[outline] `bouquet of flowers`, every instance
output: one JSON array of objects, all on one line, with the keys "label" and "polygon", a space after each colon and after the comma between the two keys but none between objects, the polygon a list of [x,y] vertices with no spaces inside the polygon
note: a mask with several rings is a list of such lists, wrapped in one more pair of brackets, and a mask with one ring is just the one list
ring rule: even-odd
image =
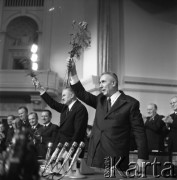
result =
[{"label": "bouquet of flowers", "polygon": [[73,27],[74,33],[70,34],[71,40],[70,39],[70,44],[72,47],[71,51],[69,53],[71,58],[73,58],[75,55],[78,59],[80,56],[82,51],[87,48],[90,47],[91,41],[91,37],[89,31],[87,30],[87,26],[88,26],[87,22],[83,21],[84,22],[78,22],[80,23],[76,24],[76,21],[73,21],[72,25]]},{"label": "bouquet of flowers", "polygon": [[[73,57],[77,57],[75,58],[79,59],[81,54],[86,48],[90,47],[91,41],[91,37],[90,33],[87,29],[88,24],[85,21],[79,22],[77,25],[75,19],[72,23],[72,25],[74,33],[70,34],[70,39],[71,51],[69,51],[71,61],[72,59],[73,61]],[[67,71],[67,77],[65,81],[64,82],[65,86],[69,86],[69,71]]]}]

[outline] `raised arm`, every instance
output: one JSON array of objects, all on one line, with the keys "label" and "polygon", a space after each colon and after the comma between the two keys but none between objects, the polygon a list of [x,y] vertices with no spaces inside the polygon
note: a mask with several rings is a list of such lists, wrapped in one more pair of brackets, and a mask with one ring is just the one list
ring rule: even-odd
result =
[{"label": "raised arm", "polygon": [[78,77],[77,74],[75,63],[73,59],[68,59],[67,64],[68,70],[70,75],[70,79],[71,87],[78,98],[84,102],[88,105],[94,108],[96,108],[97,102],[97,96],[94,95],[86,91],[84,87],[82,86],[81,82],[80,82]]},{"label": "raised arm", "polygon": [[40,94],[40,95],[42,98],[50,107],[58,112],[59,112],[61,113],[64,109],[65,107],[66,106],[56,101],[52,98],[50,97],[48,93],[47,93],[45,88],[42,86],[37,78],[33,78],[32,81],[36,88],[36,90],[38,90]]}]

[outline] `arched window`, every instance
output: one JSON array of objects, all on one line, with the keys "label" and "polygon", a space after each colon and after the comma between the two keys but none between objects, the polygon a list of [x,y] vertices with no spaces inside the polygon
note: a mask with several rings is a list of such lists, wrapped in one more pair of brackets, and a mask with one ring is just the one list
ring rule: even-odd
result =
[{"label": "arched window", "polygon": [[4,48],[3,67],[5,69],[27,69],[30,62],[29,60],[31,55],[30,50],[31,46],[33,43],[37,43],[38,39],[38,26],[36,22],[31,18],[26,16],[22,16],[14,19],[8,24],[6,31],[5,43]]}]

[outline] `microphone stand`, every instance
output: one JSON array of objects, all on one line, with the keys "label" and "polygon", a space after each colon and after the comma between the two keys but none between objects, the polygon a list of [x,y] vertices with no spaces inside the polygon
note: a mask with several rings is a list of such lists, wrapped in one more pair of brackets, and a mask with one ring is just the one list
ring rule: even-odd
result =
[{"label": "microphone stand", "polygon": [[47,165],[46,165],[42,174],[43,175],[46,170],[49,166],[56,158],[63,145],[61,144],[63,143],[58,143],[57,147],[53,153],[51,157],[47,163]]},{"label": "microphone stand", "polygon": [[42,173],[42,177],[44,173],[47,168],[46,168],[49,160],[50,158],[51,149],[53,145],[53,143],[49,142],[48,145],[48,147],[45,160],[46,160],[46,161],[43,172]]},{"label": "microphone stand", "polygon": [[60,168],[58,173],[60,173],[61,170],[69,159],[72,155],[74,151],[78,144],[76,143],[78,142],[73,142],[72,146],[71,147],[64,160]]},{"label": "microphone stand", "polygon": [[59,162],[61,160],[62,156],[66,150],[66,149],[69,145],[68,141],[67,143],[66,141],[63,147],[59,153],[57,158],[52,168],[51,167],[51,172],[48,174],[44,176],[43,174],[43,177],[51,176],[49,175],[54,175],[53,169],[54,169]]},{"label": "microphone stand", "polygon": [[[81,142],[79,145],[79,146],[76,151],[76,152],[73,157],[69,166],[68,170],[64,172],[64,173],[58,180],[62,179],[65,175],[66,177],[66,174],[70,171],[74,164],[75,163],[78,161],[79,155],[80,155],[82,151],[85,146],[84,142]],[[80,173],[76,167],[76,173],[74,174],[73,175],[71,171],[71,175],[68,177],[75,178],[85,178],[85,176],[80,174]]]}]

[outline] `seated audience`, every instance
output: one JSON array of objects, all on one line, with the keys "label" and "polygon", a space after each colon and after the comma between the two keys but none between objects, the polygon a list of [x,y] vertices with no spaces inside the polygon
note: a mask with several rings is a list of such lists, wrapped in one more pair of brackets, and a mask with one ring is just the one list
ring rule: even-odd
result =
[{"label": "seated audience", "polygon": [[169,130],[169,135],[168,133],[169,141],[168,139],[169,145],[168,143],[169,149],[169,151],[172,152],[177,152],[177,138],[176,140],[177,136],[177,96],[176,96],[172,97],[172,98],[170,102],[171,107],[174,112],[168,116],[164,117],[163,120],[166,124],[166,125]]},{"label": "seated audience", "polygon": [[166,128],[165,124],[162,120],[162,119],[164,116],[157,114],[157,105],[152,103],[150,103],[147,107],[147,116],[145,121],[145,125],[146,133],[148,141],[148,147],[149,151],[155,150],[159,151],[163,151],[164,149],[164,138],[166,130]]}]

